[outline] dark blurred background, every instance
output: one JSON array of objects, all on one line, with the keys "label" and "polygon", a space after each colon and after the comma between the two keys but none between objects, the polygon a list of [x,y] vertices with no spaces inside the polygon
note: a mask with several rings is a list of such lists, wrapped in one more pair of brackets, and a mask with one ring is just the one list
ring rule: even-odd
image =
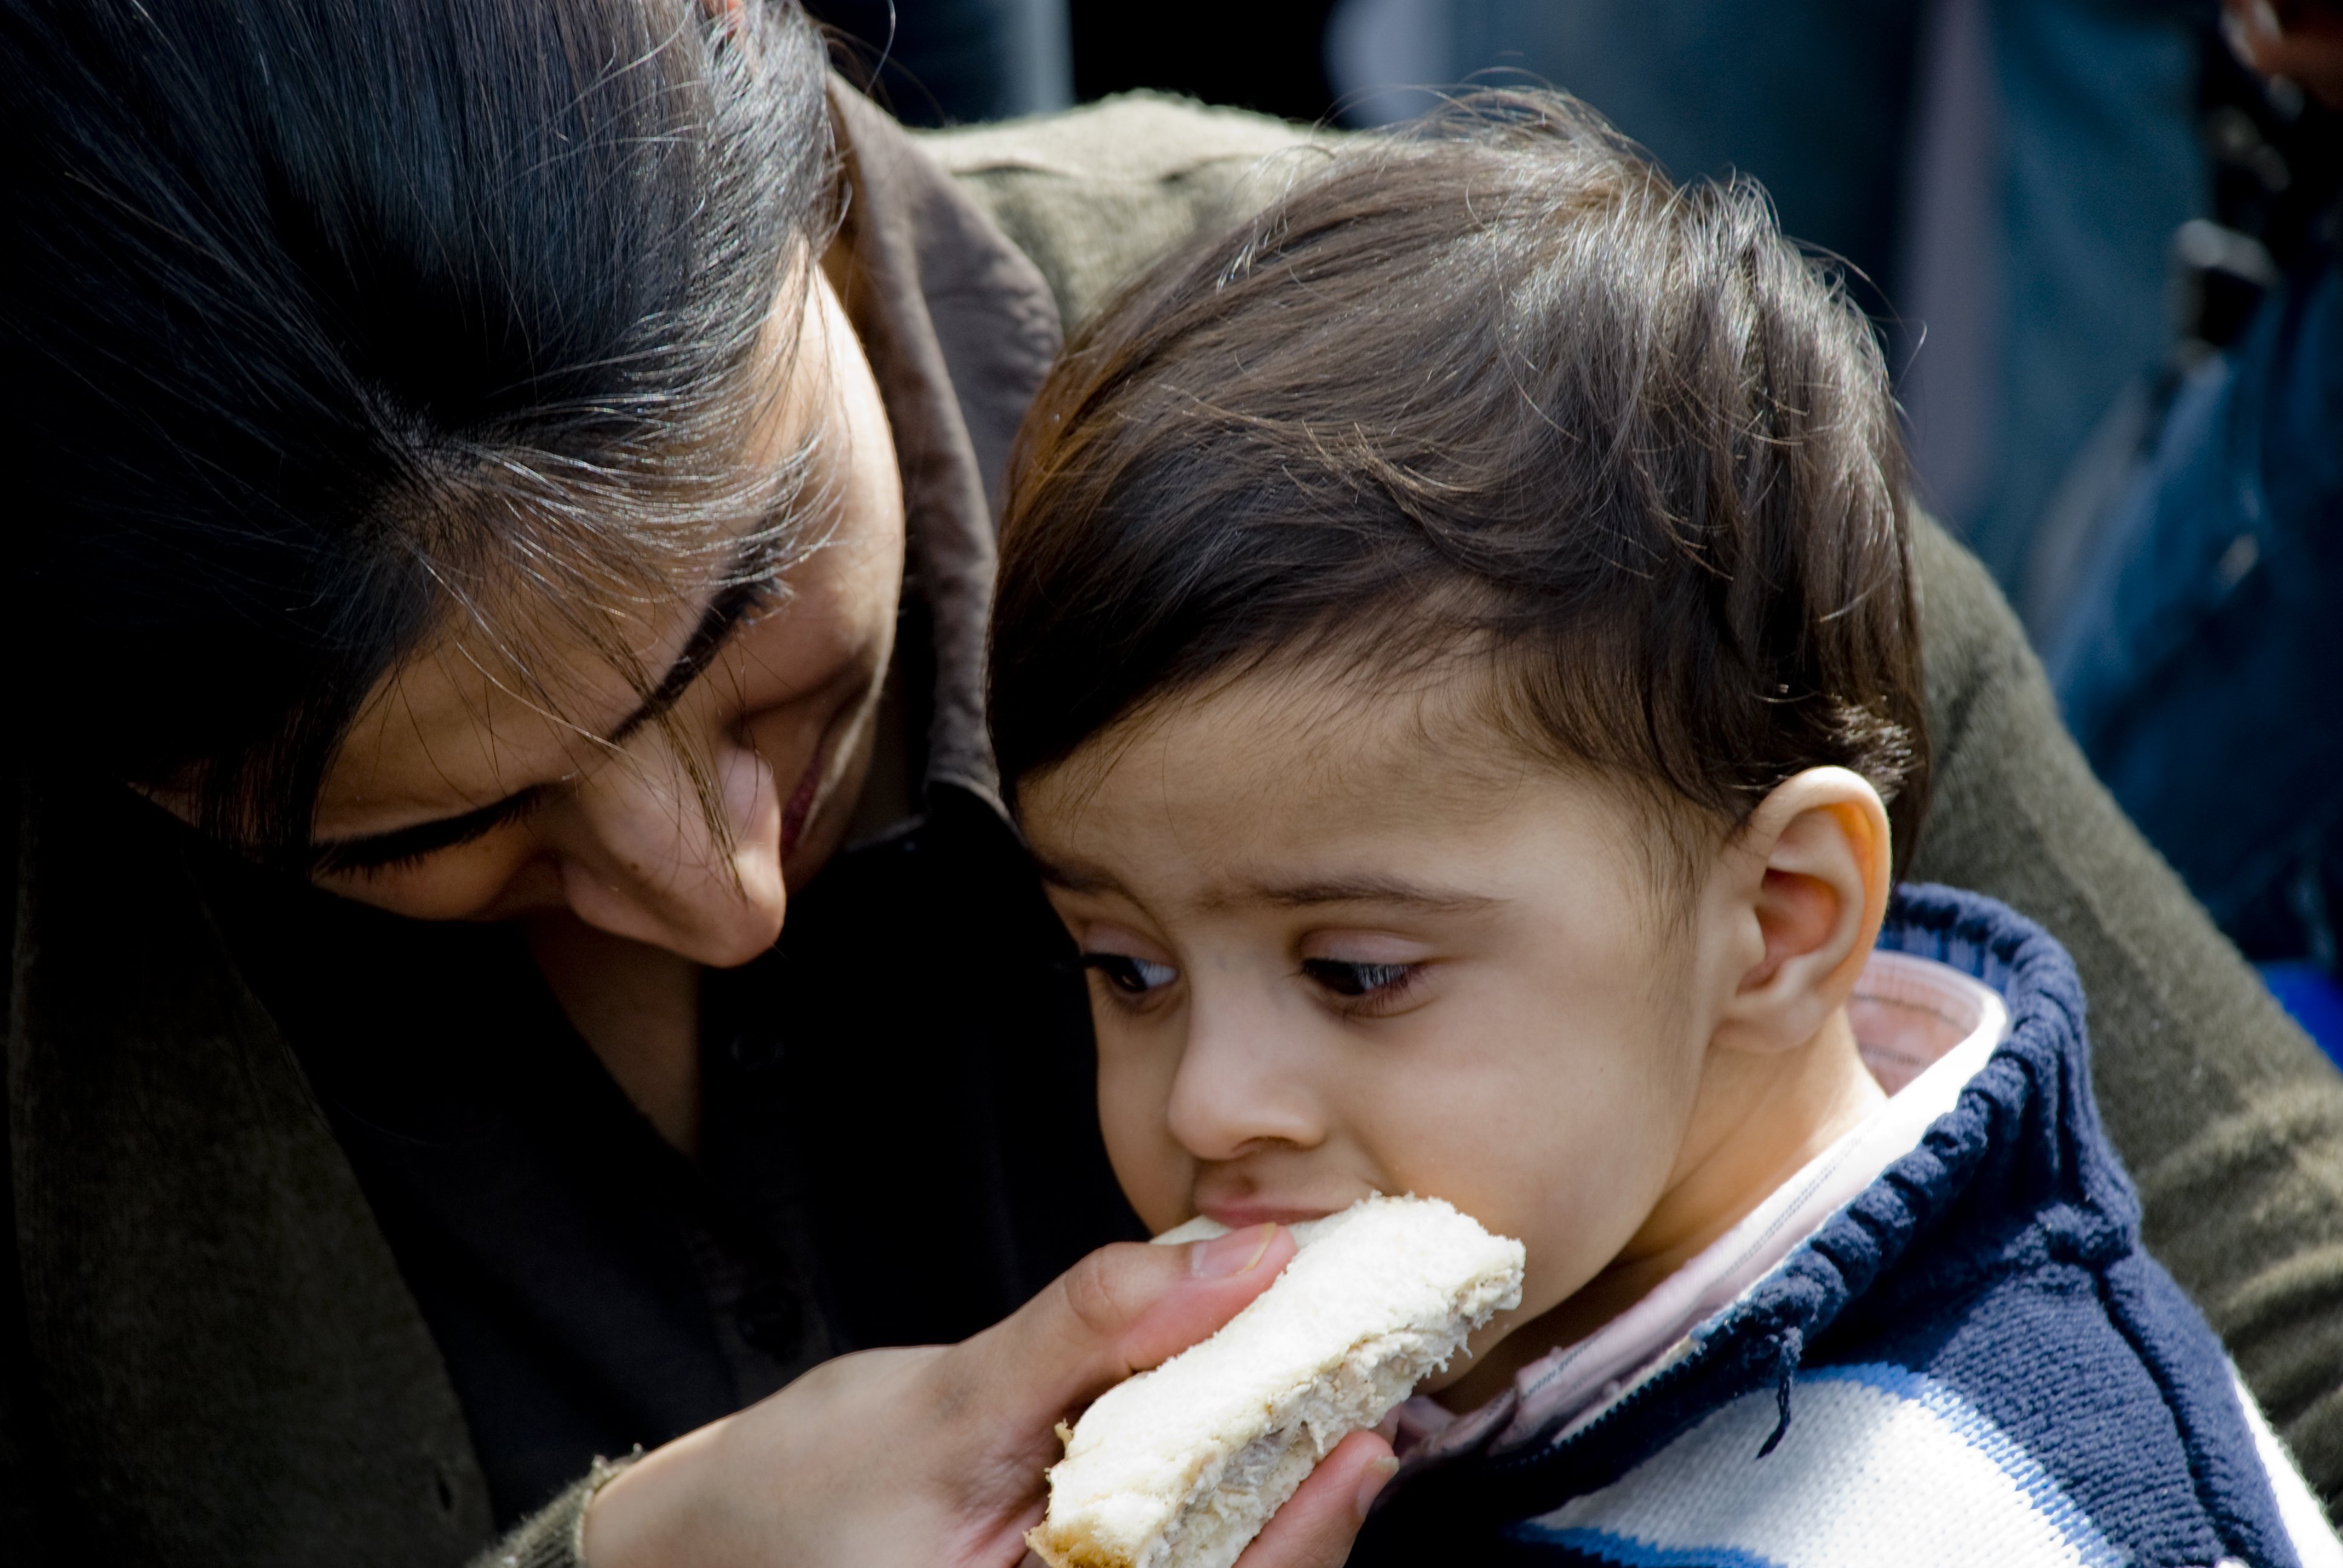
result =
[{"label": "dark blurred background", "polygon": [[2275,136],[2268,107],[2220,45],[2211,0],[1271,0],[1144,5],[1091,0],[818,0],[811,8],[849,37],[859,72],[907,123],[934,126],[1046,111],[1139,87],[1168,91],[1295,119],[1364,126],[1406,118],[1433,100],[1424,85],[1525,79],[1565,87],[1600,108],[1678,175],[1750,173],[1766,184],[1791,234],[1847,261],[1863,300],[1892,332],[1918,468],[1930,506],[1961,531],[2019,601],[2027,598],[2036,530],[2087,438],[2131,383],[2154,374],[2178,340],[2195,334],[2174,237],[2189,218],[2216,215],[2216,184],[2224,174],[2311,189]]},{"label": "dark blurred background", "polygon": [[[1838,259],[1890,348],[1921,500],[1985,560],[2025,619],[2077,739],[2118,799],[2314,1032],[2343,1050],[2343,991],[2333,985],[2343,887],[2343,293],[2336,266],[2338,117],[2297,82],[2247,69],[2223,32],[2219,0],[1201,0],[1164,5],[1046,0],[810,0],[839,33],[841,62],[905,121],[931,127],[1039,113],[1145,87],[1308,122],[1364,127],[1407,119],[1460,84],[1530,81],[1565,88],[1600,109],[1678,176],[1752,175],[1765,184],[1790,235]],[[2245,15],[2343,45],[2343,0],[2268,0]]]}]

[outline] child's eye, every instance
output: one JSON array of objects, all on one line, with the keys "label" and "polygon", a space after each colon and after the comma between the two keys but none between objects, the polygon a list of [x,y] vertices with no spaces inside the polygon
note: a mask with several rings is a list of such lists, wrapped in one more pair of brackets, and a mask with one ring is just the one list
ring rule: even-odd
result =
[{"label": "child's eye", "polygon": [[1357,962],[1325,959],[1303,960],[1302,970],[1322,988],[1343,999],[1385,998],[1404,988],[1416,967],[1409,964]]},{"label": "child's eye", "polygon": [[1177,973],[1172,966],[1119,953],[1091,951],[1081,954],[1081,961],[1085,967],[1096,970],[1119,991],[1132,997],[1144,996],[1171,983]]}]

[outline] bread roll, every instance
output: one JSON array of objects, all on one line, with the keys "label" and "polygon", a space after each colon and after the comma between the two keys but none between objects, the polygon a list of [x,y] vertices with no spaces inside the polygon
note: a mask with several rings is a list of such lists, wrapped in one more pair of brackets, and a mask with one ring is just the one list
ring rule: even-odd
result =
[{"label": "bread roll", "polygon": [[[1423,1378],[1447,1363],[1476,1326],[1520,1300],[1524,1255],[1519,1241],[1495,1236],[1439,1200],[1371,1198],[1336,1215],[1292,1227],[1302,1249],[1276,1282],[1209,1340],[1102,1394],[1071,1430],[1060,1426],[1066,1456],[1049,1472],[1051,1508],[1027,1542],[1051,1568],[1227,1568],[1326,1452],[1349,1433],[1377,1425]],[[1198,1220],[1157,1240],[1183,1242],[1222,1233],[1223,1227]]]}]

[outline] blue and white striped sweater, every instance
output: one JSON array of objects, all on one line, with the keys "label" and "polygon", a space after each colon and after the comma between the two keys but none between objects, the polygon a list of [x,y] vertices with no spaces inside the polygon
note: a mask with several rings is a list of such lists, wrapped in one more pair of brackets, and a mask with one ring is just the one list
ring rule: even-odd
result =
[{"label": "blue and white striped sweater", "polygon": [[2009,1035],[1923,1140],[1732,1306],[1703,1324],[1642,1384],[1567,1439],[1453,1459],[1409,1478],[1376,1513],[1352,1560],[1355,1566],[1597,1563],[1674,1568],[2026,1568],[2039,1564],[2343,1568],[2343,1550],[2237,1382],[2215,1336],[2167,1274],[2140,1250],[2137,1199],[2100,1128],[2089,1085],[2082,993],[2070,960],[2046,934],[1997,903],[1946,889],[1902,889],[1880,946],[1950,964],[2001,991],[2012,1013]]}]

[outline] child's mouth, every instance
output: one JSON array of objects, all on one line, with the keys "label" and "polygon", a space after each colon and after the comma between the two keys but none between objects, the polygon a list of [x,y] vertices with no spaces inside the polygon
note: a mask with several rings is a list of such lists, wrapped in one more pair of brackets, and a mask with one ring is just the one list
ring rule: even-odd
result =
[{"label": "child's mouth", "polygon": [[1298,1204],[1257,1201],[1221,1202],[1208,1201],[1199,1204],[1200,1212],[1233,1231],[1268,1223],[1289,1224],[1322,1218],[1348,1205]]}]

